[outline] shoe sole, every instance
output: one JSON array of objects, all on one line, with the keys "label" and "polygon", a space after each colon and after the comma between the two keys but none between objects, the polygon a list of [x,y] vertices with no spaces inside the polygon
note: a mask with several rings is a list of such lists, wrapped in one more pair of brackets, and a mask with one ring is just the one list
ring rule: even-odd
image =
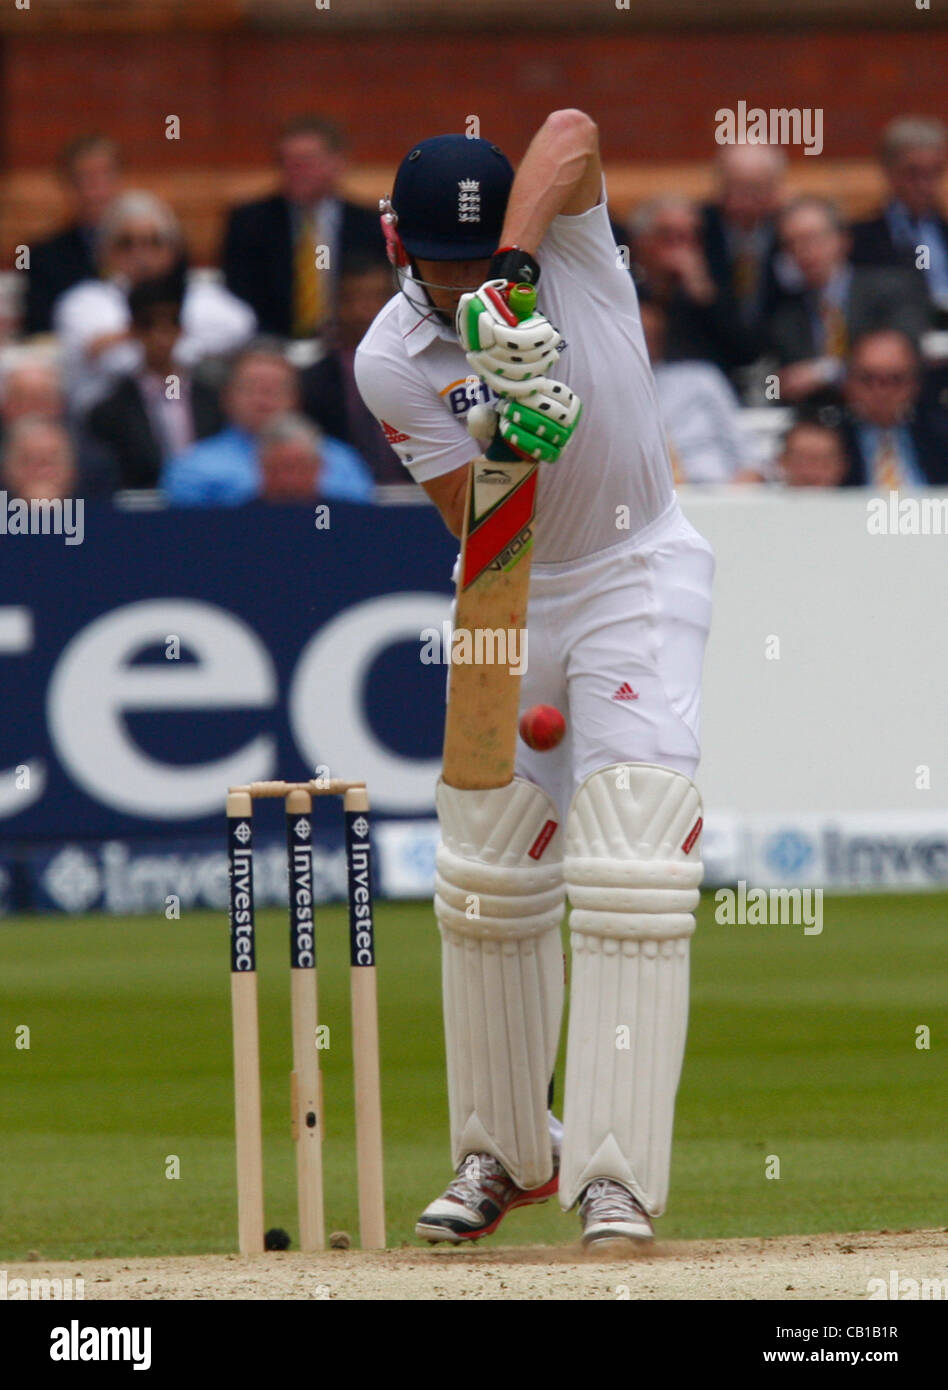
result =
[{"label": "shoe sole", "polygon": [[583,1235],[581,1244],[586,1251],[613,1249],[617,1251],[627,1251],[631,1248],[645,1249],[654,1244],[654,1233],[635,1234],[628,1232],[614,1231],[591,1235]]},{"label": "shoe sole", "polygon": [[473,1229],[467,1232],[453,1231],[443,1226],[427,1225],[420,1221],[415,1228],[416,1236],[433,1244],[444,1242],[455,1246],[467,1241],[475,1241],[494,1232],[502,1220],[509,1212],[518,1207],[543,1204],[558,1191],[558,1176],[554,1176],[550,1183],[539,1189],[523,1193],[508,1204],[489,1225]]}]

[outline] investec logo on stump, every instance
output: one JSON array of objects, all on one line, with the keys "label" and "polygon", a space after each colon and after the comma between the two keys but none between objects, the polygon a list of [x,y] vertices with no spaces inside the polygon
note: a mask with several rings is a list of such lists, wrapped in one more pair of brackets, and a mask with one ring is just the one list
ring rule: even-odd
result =
[{"label": "investec logo on stump", "polygon": [[68,1326],[54,1327],[51,1331],[50,1359],[54,1361],[132,1361],[134,1370],[148,1370],[151,1366],[151,1327],[108,1327],[80,1326],[78,1319],[72,1319]]},{"label": "investec logo on stump", "polygon": [[350,911],[350,926],[352,937],[352,964],[362,966],[374,966],[372,907],[369,882],[370,870],[370,845],[368,839],[369,825],[363,816],[354,816],[350,823],[347,850],[352,878],[355,885]]},{"label": "investec logo on stump", "polygon": [[67,545],[81,545],[84,538],[84,499],[35,499],[10,498],[5,490],[0,490],[0,536],[52,534],[63,536]]},{"label": "investec logo on stump", "polygon": [[237,891],[233,900],[234,910],[232,957],[232,971],[255,971],[252,887],[252,855],[248,845],[252,834],[248,821],[240,820],[233,829],[232,870]]}]

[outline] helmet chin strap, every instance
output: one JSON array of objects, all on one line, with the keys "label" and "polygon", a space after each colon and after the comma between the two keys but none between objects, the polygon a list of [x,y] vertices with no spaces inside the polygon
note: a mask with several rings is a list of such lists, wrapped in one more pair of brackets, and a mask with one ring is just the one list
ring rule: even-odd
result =
[{"label": "helmet chin strap", "polygon": [[[440,289],[452,292],[473,292],[477,290],[477,285],[466,288],[455,285],[446,285],[425,281],[421,277],[414,257],[410,257],[411,276],[408,275],[405,267],[396,267],[395,275],[399,290],[418,313],[426,317],[431,316],[450,328],[454,328],[454,319],[451,314],[438,308],[434,303],[429,293],[430,289]],[[424,296],[424,300],[412,297],[405,285],[417,285]]]}]

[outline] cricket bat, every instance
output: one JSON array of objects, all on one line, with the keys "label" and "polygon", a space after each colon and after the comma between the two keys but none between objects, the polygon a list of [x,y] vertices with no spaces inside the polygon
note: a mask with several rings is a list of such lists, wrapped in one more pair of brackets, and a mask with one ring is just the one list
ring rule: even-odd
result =
[{"label": "cricket bat", "polygon": [[[470,660],[451,662],[443,755],[443,779],[449,785],[467,790],[507,786],[514,774],[521,675],[514,671],[526,654],[527,608],[539,462],[534,460],[493,461],[483,456],[474,459],[469,470],[454,623],[455,634],[468,634]],[[534,286],[523,285],[512,288],[508,304],[519,320],[534,312],[536,297]],[[505,633],[504,643],[485,640],[488,634]],[[517,632],[513,661],[508,635]],[[495,659],[500,649],[508,659],[502,664]]]}]

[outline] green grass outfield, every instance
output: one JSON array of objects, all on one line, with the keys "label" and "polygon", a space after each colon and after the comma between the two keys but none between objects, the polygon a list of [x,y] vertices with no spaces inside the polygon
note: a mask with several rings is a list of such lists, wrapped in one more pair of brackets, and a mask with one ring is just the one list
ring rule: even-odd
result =
[{"label": "green grass outfield", "polygon": [[[825,898],[823,935],[805,936],[801,927],[717,925],[711,896],[703,898],[693,954],[693,1009],[677,1119],[670,1211],[659,1225],[660,1237],[721,1237],[944,1225],[948,1211],[948,895]],[[223,917],[196,913],[179,922],[147,918],[6,919],[0,926],[0,1260],[184,1253],[225,1252],[237,1246],[227,928]],[[429,904],[379,904],[377,915],[389,1242],[411,1241],[413,1218],[450,1177],[440,1008],[439,945]],[[267,1223],[296,1231],[294,1162],[289,1130],[289,970],[285,913],[260,913],[258,944],[261,998]],[[343,907],[319,913],[320,1015],[332,1032],[325,1073],[327,1227],[357,1234],[349,1030],[347,946]],[[504,1244],[570,1243],[578,1233],[577,1218],[551,1204],[510,1214],[500,1237]],[[780,1157],[779,1181],[764,1176],[768,1155]],[[932,1030],[929,1050],[915,1046],[920,1024]],[[29,1027],[29,1050],[14,1045],[21,1025]],[[165,1176],[171,1154],[180,1162],[180,1178]]]}]

